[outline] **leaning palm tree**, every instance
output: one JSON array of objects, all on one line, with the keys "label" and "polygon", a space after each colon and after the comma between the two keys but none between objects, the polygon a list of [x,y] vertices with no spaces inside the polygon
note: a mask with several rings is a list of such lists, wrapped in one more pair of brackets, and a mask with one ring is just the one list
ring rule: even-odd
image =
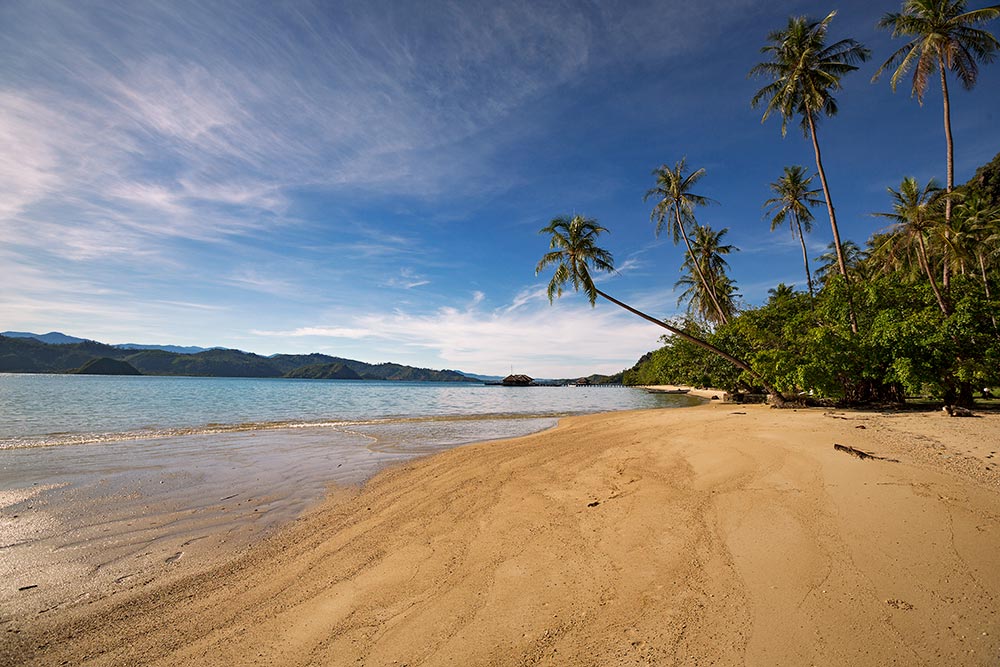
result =
[{"label": "leaning palm tree", "polygon": [[746,362],[691,334],[631,307],[598,289],[590,274],[591,268],[607,272],[614,272],[614,265],[611,253],[597,245],[597,237],[608,230],[593,220],[578,215],[571,218],[556,217],[538,233],[550,235],[549,250],[536,265],[536,276],[548,266],[554,266],[555,270],[547,288],[547,294],[550,302],[563,294],[567,285],[571,285],[574,291],[583,290],[593,307],[599,296],[693,344],[721,357],[747,373],[760,383],[779,403],[784,401],[783,396]]},{"label": "leaning palm tree", "polygon": [[823,200],[816,196],[821,191],[817,189],[809,189],[813,176],[806,177],[806,170],[801,165],[785,166],[783,176],[770,184],[771,190],[776,196],[766,201],[764,206],[768,208],[767,213],[771,215],[771,232],[787,220],[793,235],[800,241],[810,297],[814,297],[813,283],[809,267],[807,251],[803,233],[811,232],[814,216],[809,208],[821,204]]},{"label": "leaning palm tree", "polygon": [[898,191],[888,188],[893,201],[893,211],[884,213],[878,213],[874,215],[892,220],[897,234],[902,242],[915,246],[918,262],[928,279],[940,309],[944,315],[950,315],[950,308],[937,284],[928,256],[926,238],[940,226],[941,220],[939,206],[943,192],[932,178],[922,189],[913,177],[905,177]]},{"label": "leaning palm tree", "polygon": [[[950,195],[954,188],[954,165],[949,93],[946,72],[951,69],[966,89],[973,89],[978,75],[978,63],[992,63],[1000,43],[990,32],[975,27],[1000,16],[1000,5],[965,12],[967,0],[904,0],[901,12],[885,14],[876,25],[880,28],[892,30],[892,37],[907,37],[911,40],[895,52],[885,61],[872,78],[873,83],[886,71],[895,68],[890,81],[893,91],[909,70],[913,68],[912,93],[922,105],[929,78],[935,71],[939,72],[943,98],[947,177],[945,193]],[[952,202],[950,196],[945,201],[945,226],[951,222]]]},{"label": "leaning palm tree", "polygon": [[[728,227],[716,232],[708,226],[696,225],[690,253],[685,253],[685,260],[680,270],[687,272],[674,286],[686,288],[678,300],[678,304],[687,301],[689,313],[697,316],[706,322],[717,325],[724,323],[722,316],[728,319],[737,315],[736,296],[736,287],[725,273],[729,266],[724,257],[737,248],[732,245],[722,243],[722,239],[728,232]],[[711,287],[711,292],[707,291],[698,276],[704,277]]]},{"label": "leaning palm tree", "polygon": [[[768,36],[769,43],[760,50],[771,58],[753,67],[748,76],[772,78],[771,82],[752,96],[751,105],[755,108],[766,100],[762,123],[776,112],[782,117],[782,136],[786,133],[788,120],[800,115],[803,133],[811,137],[816,162],[831,224],[840,272],[847,279],[848,274],[834,208],[823,164],[817,133],[817,125],[821,115],[832,117],[837,113],[838,107],[832,91],[841,89],[841,78],[858,67],[854,64],[869,59],[870,51],[853,39],[843,39],[827,47],[826,40],[828,27],[837,12],[832,12],[819,22],[803,17],[791,17],[784,29],[771,32]],[[856,319],[851,307],[852,330],[857,331]]]},{"label": "leaning palm tree", "polygon": [[[649,218],[656,223],[654,233],[658,237],[665,224],[671,234],[675,245],[683,238],[688,254],[692,253],[692,247],[687,228],[696,226],[694,207],[705,205],[713,201],[705,197],[694,193],[690,190],[705,174],[704,167],[688,174],[685,156],[672,169],[663,164],[653,172],[657,179],[656,185],[645,194],[644,201],[654,196],[658,199]],[[703,291],[713,305],[721,323],[728,323],[728,318],[715,291],[713,284],[696,264],[695,269]]]}]

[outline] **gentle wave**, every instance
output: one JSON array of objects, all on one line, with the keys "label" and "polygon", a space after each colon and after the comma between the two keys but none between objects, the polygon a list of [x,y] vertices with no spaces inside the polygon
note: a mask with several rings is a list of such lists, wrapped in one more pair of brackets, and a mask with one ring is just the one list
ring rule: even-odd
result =
[{"label": "gentle wave", "polygon": [[361,420],[273,421],[247,422],[232,424],[209,424],[198,427],[143,429],[115,432],[73,433],[55,433],[14,438],[0,438],[0,450],[22,449],[109,443],[189,436],[259,431],[271,431],[287,429],[327,428],[377,440],[375,436],[351,430],[357,427],[432,423],[441,422],[477,422],[487,420],[510,420],[553,419],[567,415],[563,413],[514,414],[502,413],[475,415],[440,415],[420,417],[385,418]]}]

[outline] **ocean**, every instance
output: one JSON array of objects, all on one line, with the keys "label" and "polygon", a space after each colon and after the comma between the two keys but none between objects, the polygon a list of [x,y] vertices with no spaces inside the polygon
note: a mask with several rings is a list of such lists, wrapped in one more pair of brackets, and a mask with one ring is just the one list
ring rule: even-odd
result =
[{"label": "ocean", "polygon": [[336,432],[354,425],[392,424],[393,438],[404,437],[427,445],[444,436],[440,428],[429,428],[427,421],[459,421],[468,441],[514,436],[540,428],[537,421],[526,427],[523,420],[544,420],[545,425],[558,416],[606,411],[683,406],[697,401],[684,396],[653,394],[630,388],[534,387],[512,388],[460,383],[423,383],[320,380],[23,374],[0,374],[0,449],[122,441],[156,437],[284,428],[326,427]]}]

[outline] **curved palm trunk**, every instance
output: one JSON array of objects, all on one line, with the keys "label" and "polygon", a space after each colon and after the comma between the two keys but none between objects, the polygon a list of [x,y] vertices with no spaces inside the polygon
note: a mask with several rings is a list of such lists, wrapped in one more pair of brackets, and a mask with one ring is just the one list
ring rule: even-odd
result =
[{"label": "curved palm trunk", "polygon": [[844,257],[835,212],[822,162],[821,152],[818,142],[816,127],[812,115],[807,112],[807,118],[814,150],[818,173],[820,177],[831,225],[837,256],[839,269],[847,287],[848,302],[851,327],[853,333],[858,333],[858,326],[851,295],[850,282]]},{"label": "curved palm trunk", "polygon": [[[946,194],[945,207],[945,235],[948,239],[952,210],[952,203],[951,196],[954,184],[953,143],[950,115],[950,102],[945,70],[945,63],[939,52],[939,66],[943,97],[943,109],[947,156]],[[943,288],[947,291],[950,284],[950,269],[947,255],[943,261],[942,276]]]},{"label": "curved palm trunk", "polygon": [[674,210],[677,224],[686,246],[688,254],[690,258],[703,287],[711,299],[722,324],[728,324],[728,319],[719,302],[713,285],[709,284],[701,268],[700,263],[694,254],[684,226],[681,220],[679,211],[675,206]]},{"label": "curved palm trunk", "polygon": [[595,288],[596,293],[602,297],[629,312],[663,328],[691,343],[709,351],[725,359],[740,369],[745,371],[759,381],[766,391],[775,397],[776,403],[781,404],[785,402],[785,397],[768,383],[765,379],[744,361],[727,353],[711,344],[636,309]]},{"label": "curved palm trunk", "polygon": [[802,228],[798,216],[793,213],[793,218],[794,218],[802,250],[805,269],[807,276],[807,284],[811,300],[814,299],[814,292],[808,260],[806,244],[804,242],[804,238]]},{"label": "curved palm trunk", "polygon": [[922,233],[918,233],[917,239],[918,241],[918,258],[930,282],[931,287],[942,313],[946,316],[950,314],[950,310],[939,289],[928,261]]}]

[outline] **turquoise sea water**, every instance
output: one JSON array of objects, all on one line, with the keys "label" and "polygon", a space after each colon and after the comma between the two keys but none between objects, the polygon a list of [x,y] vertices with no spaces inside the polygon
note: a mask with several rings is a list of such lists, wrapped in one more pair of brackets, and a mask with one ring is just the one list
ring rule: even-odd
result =
[{"label": "turquoise sea water", "polygon": [[655,394],[629,388],[530,387],[510,388],[473,384],[330,381],[245,378],[142,377],[0,374],[0,449],[101,442],[226,431],[312,427],[384,424],[394,439],[431,435],[442,429],[440,421],[458,421],[471,440],[522,434],[525,419],[618,410],[684,406],[697,401],[686,397]]}]

